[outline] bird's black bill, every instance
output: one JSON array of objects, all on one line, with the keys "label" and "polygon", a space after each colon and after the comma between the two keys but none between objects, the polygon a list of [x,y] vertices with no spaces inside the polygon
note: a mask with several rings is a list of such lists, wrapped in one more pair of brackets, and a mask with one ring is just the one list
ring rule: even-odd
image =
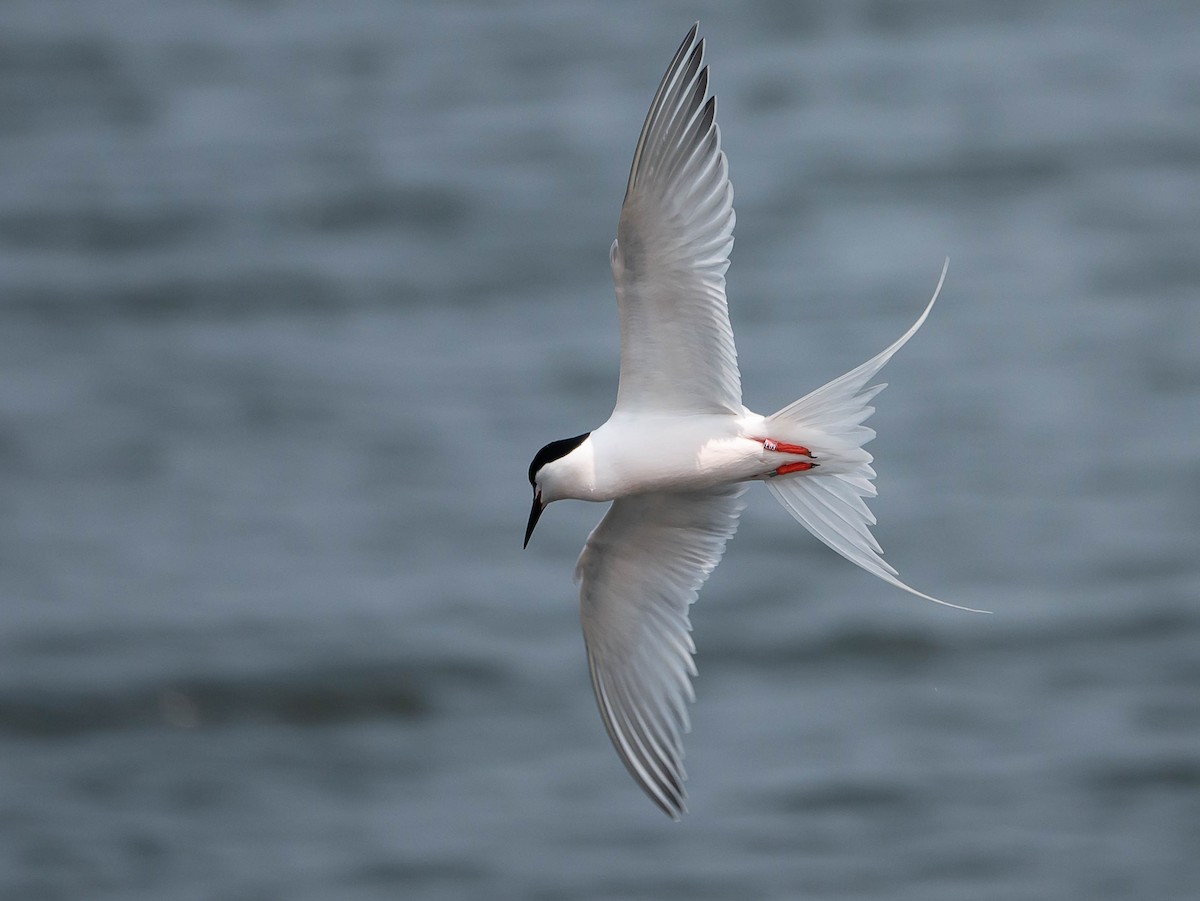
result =
[{"label": "bird's black bill", "polygon": [[523,548],[527,548],[531,536],[540,517],[545,506],[541,501],[539,496],[536,493],[533,499],[533,504],[528,523],[524,541]]}]

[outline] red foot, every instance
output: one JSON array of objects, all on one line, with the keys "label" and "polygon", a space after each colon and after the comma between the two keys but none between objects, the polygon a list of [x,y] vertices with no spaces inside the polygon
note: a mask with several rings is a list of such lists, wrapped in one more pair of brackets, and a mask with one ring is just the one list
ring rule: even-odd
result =
[{"label": "red foot", "polygon": [[765,450],[788,454],[800,455],[814,457],[809,449],[803,446],[799,445],[776,441],[769,438],[763,438],[761,439],[755,439],[762,442]]},{"label": "red foot", "polygon": [[776,476],[790,474],[790,473],[808,471],[818,464],[807,462],[794,462],[779,466],[775,471]]}]

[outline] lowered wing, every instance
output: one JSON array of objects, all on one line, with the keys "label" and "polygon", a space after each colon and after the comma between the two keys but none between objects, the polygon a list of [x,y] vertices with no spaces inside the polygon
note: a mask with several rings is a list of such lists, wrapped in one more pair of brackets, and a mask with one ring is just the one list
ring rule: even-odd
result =
[{"label": "lowered wing", "polygon": [[581,617],[594,690],[603,721],[617,751],[633,778],[663,811],[676,820],[685,810],[682,735],[690,728],[686,705],[694,696],[689,677],[695,675],[688,609],[719,560],[737,527],[744,484],[713,492],[636,495],[617,499],[587,541],[575,573],[581,584]]}]

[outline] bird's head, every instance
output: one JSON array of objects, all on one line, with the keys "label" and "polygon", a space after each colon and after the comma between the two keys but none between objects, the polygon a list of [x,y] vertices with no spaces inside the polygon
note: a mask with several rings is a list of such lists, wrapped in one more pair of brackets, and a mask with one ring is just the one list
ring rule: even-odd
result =
[{"label": "bird's head", "polygon": [[567,457],[589,437],[590,432],[570,438],[554,441],[541,448],[534,457],[530,465],[528,475],[533,491],[533,502],[524,541],[526,547],[543,510],[551,502],[565,496],[562,492],[569,467],[554,465]]}]

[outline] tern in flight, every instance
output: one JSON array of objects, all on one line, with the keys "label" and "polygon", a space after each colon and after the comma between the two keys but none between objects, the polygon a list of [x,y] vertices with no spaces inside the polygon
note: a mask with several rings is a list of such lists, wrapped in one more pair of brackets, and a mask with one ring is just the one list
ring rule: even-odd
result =
[{"label": "tern in flight", "polygon": [[547,504],[561,500],[612,501],[610,509],[588,538],[577,565],[583,630],[594,693],[607,731],[626,768],[649,797],[674,820],[685,811],[682,735],[690,728],[686,704],[695,698],[689,677],[696,675],[688,611],[735,531],[748,482],[761,480],[792,516],[833,550],[880,578],[921,597],[936,600],[902,583],[868,528],[876,521],[863,499],[874,496],[872,456],[862,448],[876,433],[862,424],[875,409],[869,403],[884,386],[867,384],[924,323],[941,288],[945,266],[931,300],[913,326],[881,354],[769,416],[743,407],[740,377],[724,288],[734,229],[733,195],[697,23],[688,32],[659,84],[638,139],[610,258],[619,307],[621,344],[619,385],[615,407],[608,421],[591,432],[549,443],[538,451],[528,470],[534,497],[525,535],[526,546]]}]

